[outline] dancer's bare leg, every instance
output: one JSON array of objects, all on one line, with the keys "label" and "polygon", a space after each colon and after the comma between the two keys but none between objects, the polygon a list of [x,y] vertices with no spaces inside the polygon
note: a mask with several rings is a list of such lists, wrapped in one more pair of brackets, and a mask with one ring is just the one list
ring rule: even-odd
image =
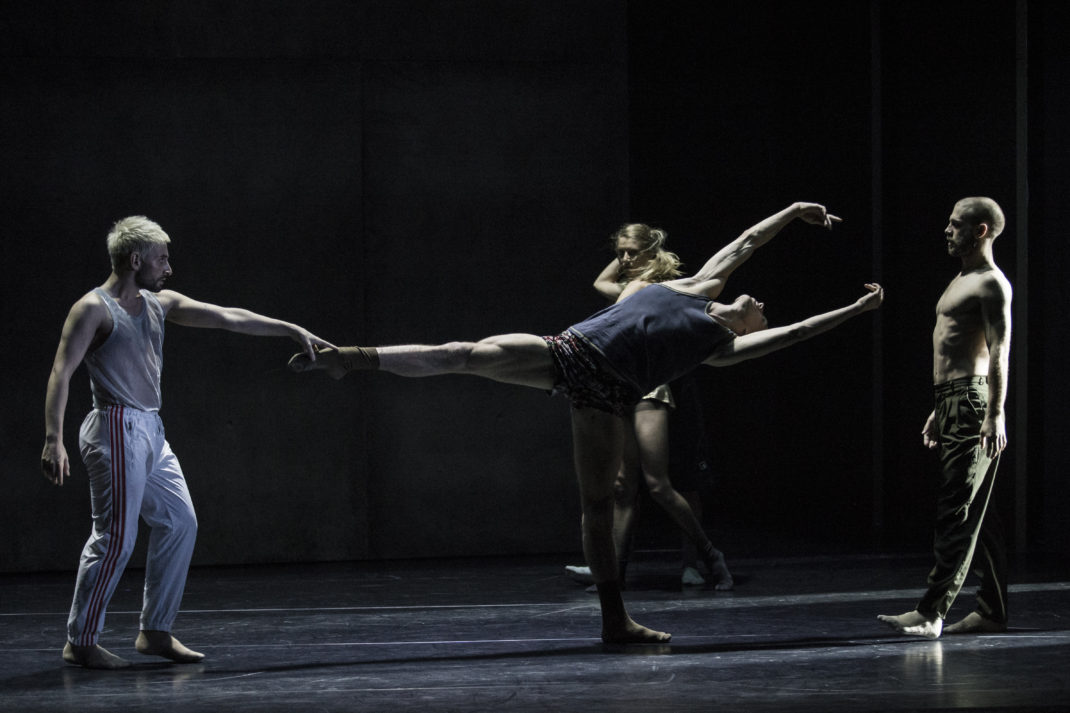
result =
[{"label": "dancer's bare leg", "polygon": [[624,589],[626,578],[626,567],[631,555],[633,526],[638,516],[639,505],[638,501],[639,485],[642,475],[637,444],[632,423],[624,423],[624,443],[622,451],[622,460],[613,484],[614,509],[613,522],[613,538],[618,566],[618,579]]},{"label": "dancer's bare leg", "polygon": [[637,406],[634,416],[635,430],[639,446],[639,452],[642,468],[651,497],[662,507],[695,544],[713,576],[716,590],[724,591],[733,589],[734,582],[725,562],[723,554],[713,546],[686,500],[672,486],[668,473],[669,454],[668,449],[668,410],[660,402],[644,401]]},{"label": "dancer's bare leg", "polygon": [[[626,424],[622,466],[619,469],[613,487],[613,540],[617,561],[617,577],[622,589],[626,588],[626,570],[631,550],[631,531],[639,510],[638,489],[641,472],[638,463],[638,454],[630,424]],[[574,581],[587,585],[589,593],[596,591],[589,567],[566,566],[566,570]]]},{"label": "dancer's bare leg", "polygon": [[[693,540],[681,531],[681,566],[682,570],[681,583],[685,586],[702,586],[706,584],[706,580],[698,570],[698,550]],[[697,521],[702,523],[702,501],[698,491],[681,491],[682,496],[686,500]]]},{"label": "dancer's bare leg", "polygon": [[437,345],[404,345],[373,348],[365,347],[345,347],[319,350],[315,362],[302,354],[295,354],[288,364],[293,371],[326,370],[333,378],[340,378],[350,371],[361,370],[380,370],[407,377],[422,377],[449,374],[469,374],[498,381],[548,390],[553,387],[555,376],[553,360],[548,347],[542,338],[528,334],[510,334],[490,337],[477,342],[453,342]]},{"label": "dancer's bare leg", "polygon": [[939,616],[927,617],[916,610],[899,615],[878,615],[878,619],[894,629],[906,635],[919,636],[930,639],[938,639],[942,631],[943,621]]},{"label": "dancer's bare leg", "polygon": [[602,638],[605,643],[663,643],[671,638],[669,634],[652,630],[633,621],[626,612],[618,581],[612,533],[613,499],[612,487],[619,467],[624,425],[623,420],[608,413],[589,408],[572,409],[572,421],[574,444],[574,460],[578,478],[583,515],[583,549],[598,590],[603,621]]}]

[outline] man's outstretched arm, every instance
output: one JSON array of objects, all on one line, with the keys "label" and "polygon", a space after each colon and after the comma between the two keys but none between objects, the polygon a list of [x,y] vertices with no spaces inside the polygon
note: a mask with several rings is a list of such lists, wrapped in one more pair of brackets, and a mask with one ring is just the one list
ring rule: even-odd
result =
[{"label": "man's outstretched arm", "polygon": [[810,223],[831,229],[833,223],[841,222],[840,218],[831,214],[821,204],[797,202],[751,227],[715,254],[691,279],[697,281],[726,280],[730,274],[747,260],[760,247],[768,242],[793,220],[798,218]]},{"label": "man's outstretched arm", "polygon": [[863,312],[873,310],[880,306],[883,299],[883,289],[875,283],[865,284],[868,293],[849,306],[811,317],[791,325],[763,330],[735,338],[702,363],[712,366],[726,366],[743,361],[760,357],[800,342],[834,328],[848,319]]},{"label": "man's outstretched arm", "polygon": [[229,331],[259,336],[288,336],[301,345],[304,352],[311,360],[315,360],[316,347],[334,348],[334,345],[314,335],[307,330],[295,324],[264,316],[241,308],[223,307],[195,300],[170,290],[164,290],[159,293],[159,298],[164,308],[167,320],[183,326],[224,329]]}]

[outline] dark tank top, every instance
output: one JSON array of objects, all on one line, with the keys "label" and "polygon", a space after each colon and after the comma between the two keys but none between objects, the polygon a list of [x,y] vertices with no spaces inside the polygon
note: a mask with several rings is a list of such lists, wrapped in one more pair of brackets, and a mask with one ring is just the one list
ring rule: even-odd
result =
[{"label": "dark tank top", "polygon": [[712,354],[716,348],[734,338],[733,332],[712,319],[706,311],[710,301],[707,297],[680,292],[664,285],[654,284],[568,328],[601,353],[618,376],[645,393],[692,370]]}]

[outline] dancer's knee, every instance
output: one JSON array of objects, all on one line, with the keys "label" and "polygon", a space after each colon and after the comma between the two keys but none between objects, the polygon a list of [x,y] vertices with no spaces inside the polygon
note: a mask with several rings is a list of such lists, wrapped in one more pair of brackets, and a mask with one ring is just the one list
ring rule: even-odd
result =
[{"label": "dancer's knee", "polygon": [[457,372],[468,372],[478,369],[477,344],[472,342],[453,341],[442,345],[444,366],[447,370]]},{"label": "dancer's knee", "polygon": [[613,521],[613,509],[614,503],[612,497],[599,497],[592,499],[585,499],[583,506],[583,523],[585,528],[592,529],[603,529],[607,527],[611,528]]},{"label": "dancer's knee", "polygon": [[174,513],[165,526],[171,532],[173,536],[183,539],[192,539],[196,537],[199,525],[196,513],[191,505]]},{"label": "dancer's knee", "polygon": [[665,505],[674,503],[680,496],[668,481],[656,481],[648,482],[648,490],[652,499],[660,505]]}]

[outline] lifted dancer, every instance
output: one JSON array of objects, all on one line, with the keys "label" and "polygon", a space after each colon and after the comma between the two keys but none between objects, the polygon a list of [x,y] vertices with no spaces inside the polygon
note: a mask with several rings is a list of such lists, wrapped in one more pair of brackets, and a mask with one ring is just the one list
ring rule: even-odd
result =
[{"label": "lifted dancer", "polygon": [[[921,431],[925,447],[939,451],[942,473],[939,486],[934,541],[935,564],[928,577],[928,588],[915,610],[897,616],[877,615],[880,620],[902,633],[934,639],[946,634],[1005,631],[1007,619],[1006,554],[1002,528],[994,507],[988,512],[1000,455],[1007,443],[1004,409],[1009,365],[1012,288],[994,260],[992,245],[1005,226],[1004,214],[995,200],[973,196],[956,202],[944,235],[949,255],[961,259],[962,269],[945,290],[936,307],[936,323],[933,335],[933,377],[936,405]],[[973,563],[981,581],[977,595],[978,609],[944,630],[943,623]]]},{"label": "lifted dancer", "polygon": [[613,538],[613,485],[621,460],[625,423],[644,394],[701,364],[725,366],[771,353],[833,328],[853,316],[878,307],[884,294],[878,284],[866,284],[866,293],[850,305],[783,327],[768,329],[762,303],[745,294],[728,303],[715,302],[731,273],[795,218],[828,228],[840,220],[815,203],[796,203],[753,226],[714,255],[694,276],[652,285],[552,337],[518,334],[499,335],[476,342],[453,342],[436,346],[411,345],[374,348],[351,347],[320,351],[317,361],[298,353],[289,362],[293,370],[324,369],[336,379],[355,369],[380,369],[400,376],[417,377],[447,374],[469,374],[563,394],[571,400],[574,453],[583,513],[583,548],[599,593],[602,615],[602,639],[608,643],[652,643],[668,641],[671,635],[638,625],[626,613],[617,576]]},{"label": "lifted dancer", "polygon": [[161,405],[160,379],[165,321],[192,327],[218,328],[254,335],[289,336],[302,345],[307,358],[315,360],[315,348],[332,346],[299,326],[242,310],[203,303],[161,287],[172,274],[168,251],[169,237],[157,224],[139,215],[118,221],[106,239],[113,270],[103,285],[87,293],[73,305],[64,325],[48,384],[45,409],[46,435],[41,464],[45,478],[61,487],[71,470],[62,436],[70,378],[80,363],[87,363],[95,405],[80,427],[79,446],[90,484],[93,528],[81,556],[62,658],[69,663],[97,669],[118,669],[130,664],[97,644],[106,609],[134,547],[139,514],[152,529],[147,556],[143,610],[135,646],[139,653],[162,656],[178,663],[195,663],[204,655],[188,649],[169,633],[182,597],[198,525],[181,467],[166,440],[159,412]]}]

